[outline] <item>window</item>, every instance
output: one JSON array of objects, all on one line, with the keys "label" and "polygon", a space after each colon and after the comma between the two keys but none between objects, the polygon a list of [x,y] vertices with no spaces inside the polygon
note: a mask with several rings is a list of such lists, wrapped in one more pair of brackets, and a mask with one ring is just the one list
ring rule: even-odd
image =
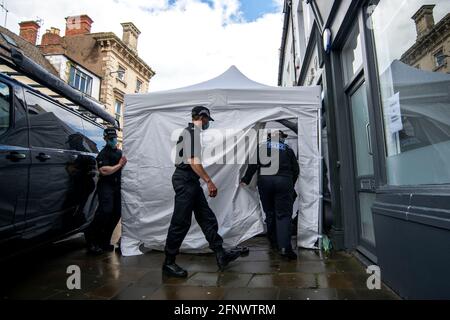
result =
[{"label": "window", "polygon": [[5,84],[0,82],[0,135],[6,132],[8,129],[10,125],[11,112],[10,110],[11,106],[10,99],[10,87]]},{"label": "window", "polygon": [[17,47],[17,44],[16,43],[11,37],[4,33],[1,33],[2,36],[8,44],[13,46],[16,47]]},{"label": "window", "polygon": [[104,129],[99,126],[94,124],[89,121],[85,120],[83,120],[84,131],[86,136],[86,143],[89,149],[89,152],[93,153],[97,153],[106,145],[106,141],[103,138],[103,131]]},{"label": "window", "polygon": [[363,63],[362,54],[361,39],[358,26],[356,25],[353,29],[342,51],[343,68],[344,76],[345,83],[348,84],[359,69],[362,67]]},{"label": "window", "polygon": [[122,81],[125,81],[125,72],[126,72],[125,68],[119,65],[117,74],[117,78]]},{"label": "window", "polygon": [[72,66],[71,66],[70,70],[69,81],[69,85],[88,95],[92,95],[92,83],[93,79],[85,73]]},{"label": "window", "polygon": [[[433,72],[436,67],[432,64],[421,63],[421,70],[414,68],[421,58],[435,56],[436,41],[428,41],[428,32],[418,39],[415,21],[409,18],[412,16],[421,17],[428,15],[422,22],[430,22],[429,1],[419,0],[412,3],[408,1],[402,2],[381,0],[372,15],[374,37],[379,77],[385,136],[387,181],[388,185],[450,184],[450,167],[447,162],[450,157],[450,73]],[[450,1],[438,1],[434,7],[433,13],[437,23],[450,12]],[[442,56],[437,52],[436,66],[442,63]],[[415,51],[420,44],[420,53]]]},{"label": "window", "polygon": [[45,98],[26,91],[26,99],[28,110],[30,129],[30,144],[34,147],[39,147],[66,150],[88,151],[89,150],[85,143],[84,131],[81,117]]},{"label": "window", "polygon": [[120,120],[120,118],[122,114],[122,102],[117,100],[115,102],[115,111],[116,119],[119,120]]},{"label": "window", "polygon": [[143,82],[138,79],[136,82],[136,88],[135,92],[137,93],[141,92]]},{"label": "window", "polygon": [[445,65],[446,63],[446,57],[442,49],[441,49],[436,53],[434,55],[435,64],[436,68],[439,68]]}]

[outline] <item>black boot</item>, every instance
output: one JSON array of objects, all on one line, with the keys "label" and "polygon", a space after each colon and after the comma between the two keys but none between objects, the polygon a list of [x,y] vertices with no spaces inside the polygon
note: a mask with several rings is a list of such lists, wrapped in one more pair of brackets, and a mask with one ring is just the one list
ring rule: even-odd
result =
[{"label": "black boot", "polygon": [[171,258],[166,258],[162,268],[164,274],[167,276],[179,278],[186,278],[188,275],[187,271],[179,266],[175,263],[175,259]]},{"label": "black boot", "polygon": [[223,249],[216,251],[216,260],[220,271],[223,271],[228,264],[233,261],[237,259],[241,255],[241,251],[226,251]]},{"label": "black boot", "polygon": [[104,253],[104,250],[99,246],[94,244],[90,244],[87,249],[88,253],[94,255],[100,255]]},{"label": "black boot", "polygon": [[280,251],[280,255],[284,258],[288,259],[289,260],[297,260],[297,254],[291,249],[282,248]]},{"label": "black boot", "polygon": [[250,251],[248,247],[242,247],[238,246],[232,249],[231,250],[231,251],[235,251],[240,252],[240,256],[243,257],[244,257],[248,256]]}]

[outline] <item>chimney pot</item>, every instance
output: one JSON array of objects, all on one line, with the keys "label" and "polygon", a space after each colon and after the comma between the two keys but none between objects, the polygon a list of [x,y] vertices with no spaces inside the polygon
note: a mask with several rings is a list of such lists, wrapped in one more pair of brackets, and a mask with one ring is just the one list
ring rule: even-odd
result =
[{"label": "chimney pot", "polygon": [[35,21],[24,21],[19,23],[20,28],[20,32],[19,35],[24,39],[31,43],[31,44],[36,45],[38,32],[40,28],[40,25]]},{"label": "chimney pot", "polygon": [[91,32],[91,28],[93,21],[89,16],[84,14],[85,15],[71,16],[67,17],[66,20],[66,27],[65,36],[72,36],[88,34]]},{"label": "chimney pot", "polygon": [[41,46],[44,51],[48,49],[44,47],[46,46],[53,45],[59,45],[62,43],[62,39],[60,35],[60,30],[57,28],[53,27],[45,31],[47,32],[42,36],[41,45]]}]

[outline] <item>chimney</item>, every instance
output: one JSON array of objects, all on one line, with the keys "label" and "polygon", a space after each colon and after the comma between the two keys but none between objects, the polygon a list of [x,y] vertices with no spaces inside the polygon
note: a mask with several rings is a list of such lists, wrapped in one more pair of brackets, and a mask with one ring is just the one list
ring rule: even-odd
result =
[{"label": "chimney", "polygon": [[121,23],[121,24],[123,28],[123,34],[122,39],[123,41],[129,48],[135,52],[137,52],[138,38],[141,32],[139,30],[132,22],[128,22],[124,23]]},{"label": "chimney", "polygon": [[423,5],[414,15],[412,18],[415,21],[417,33],[417,38],[420,38],[429,32],[434,27],[435,23],[433,15],[433,10],[435,6],[436,5]]},{"label": "chimney", "polygon": [[19,23],[20,29],[20,36],[24,39],[31,43],[31,44],[36,45],[37,37],[40,26],[36,21],[24,21]]},{"label": "chimney", "polygon": [[43,36],[42,35],[41,46],[56,45],[60,45],[62,43],[62,39],[60,35],[60,30],[52,27],[50,30],[46,30],[46,32]]},{"label": "chimney", "polygon": [[66,27],[65,36],[72,36],[88,34],[91,32],[91,28],[93,21],[88,15],[80,15],[78,16],[71,16],[66,18]]}]

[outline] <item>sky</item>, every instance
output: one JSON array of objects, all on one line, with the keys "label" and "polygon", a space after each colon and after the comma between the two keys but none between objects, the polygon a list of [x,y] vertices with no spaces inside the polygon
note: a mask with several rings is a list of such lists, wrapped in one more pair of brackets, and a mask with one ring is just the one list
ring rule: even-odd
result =
[{"label": "sky", "polygon": [[[65,26],[65,17],[87,13],[94,21],[91,32],[113,32],[122,37],[121,22],[133,22],[141,31],[138,46],[138,53],[156,73],[150,84],[150,91],[173,89],[201,82],[219,75],[232,65],[236,66],[251,79],[269,85],[277,85],[279,51],[281,40],[283,15],[282,10],[283,0],[76,0],[5,0],[5,4],[8,9],[7,28],[19,34],[19,21],[43,19],[40,35],[52,27],[59,28],[64,34]],[[0,13],[0,24],[4,26],[4,13]]]}]

